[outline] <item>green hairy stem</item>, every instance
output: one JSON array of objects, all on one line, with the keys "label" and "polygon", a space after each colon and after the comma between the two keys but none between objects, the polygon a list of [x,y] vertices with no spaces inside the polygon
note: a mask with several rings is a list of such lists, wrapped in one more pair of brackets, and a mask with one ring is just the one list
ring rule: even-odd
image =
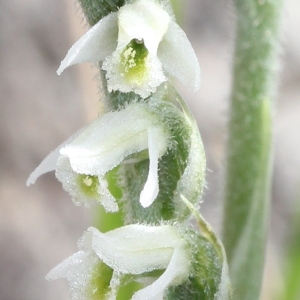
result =
[{"label": "green hairy stem", "polygon": [[114,12],[125,3],[125,0],[78,0],[81,6],[88,23],[91,26],[95,25],[97,22],[105,16],[112,12]]},{"label": "green hairy stem", "polygon": [[225,247],[228,258],[233,290],[235,299],[251,300],[259,298],[264,260],[268,216],[272,155],[272,139],[271,130],[278,55],[279,42],[278,42],[281,5],[281,0],[235,0],[235,5],[237,16],[236,24],[237,28],[236,45],[234,57],[234,75],[229,128],[228,150],[225,195],[224,238]]}]

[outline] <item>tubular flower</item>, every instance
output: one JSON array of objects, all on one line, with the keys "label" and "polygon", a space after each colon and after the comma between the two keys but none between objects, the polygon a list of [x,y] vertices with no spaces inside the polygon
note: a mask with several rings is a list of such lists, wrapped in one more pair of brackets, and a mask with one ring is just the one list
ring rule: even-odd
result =
[{"label": "tubular flower", "polygon": [[103,62],[102,69],[106,71],[107,87],[109,91],[134,92],[145,98],[155,91],[160,84],[167,80],[166,75],[174,76],[191,89],[196,90],[200,87],[200,70],[197,58],[191,45],[182,29],[174,22],[174,17],[169,14],[164,4],[154,0],[136,0],[121,7],[118,12],[111,13],[102,19],[96,24],[73,45],[57,71],[60,75],[64,69],[71,65],[84,62]]},{"label": "tubular flower", "polygon": [[33,184],[40,175],[56,169],[56,176],[62,183],[65,190],[70,193],[73,198],[74,202],[78,205],[82,204],[86,206],[90,206],[96,203],[101,203],[107,211],[113,212],[118,211],[118,206],[115,199],[110,192],[108,188],[108,184],[105,178],[106,173],[122,163],[129,163],[135,160],[131,155],[140,152],[144,150],[148,150],[149,162],[149,170],[148,177],[140,196],[140,202],[143,207],[149,207],[155,199],[159,191],[158,180],[158,162],[160,157],[167,151],[169,139],[168,135],[168,131],[163,124],[158,121],[156,115],[148,109],[147,104],[136,103],[132,103],[122,110],[108,113],[103,115],[69,139],[62,145],[48,155],[42,162],[32,173],[27,181],[27,185]]},{"label": "tubular flower", "polygon": [[[97,299],[107,299],[111,300],[117,298],[118,290],[124,282],[123,278],[127,275],[132,275],[131,280],[137,282],[142,288],[135,293],[132,298],[135,300],[150,299],[157,300],[162,299],[167,288],[175,284],[179,284],[188,278],[190,266],[189,255],[185,241],[171,225],[154,226],[140,225],[135,224],[126,226],[110,231],[106,233],[102,233],[95,228],[90,227],[78,244],[80,251],[68,258],[59,265],[49,272],[46,278],[50,280],[61,278],[67,278],[71,287],[72,299],[80,300]],[[166,270],[160,275],[151,272],[158,270]]]}]

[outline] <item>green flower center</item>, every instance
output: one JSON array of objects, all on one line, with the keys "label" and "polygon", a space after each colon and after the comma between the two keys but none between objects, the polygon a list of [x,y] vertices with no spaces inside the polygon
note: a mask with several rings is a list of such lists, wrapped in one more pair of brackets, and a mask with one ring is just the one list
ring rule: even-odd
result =
[{"label": "green flower center", "polygon": [[147,73],[146,60],[148,55],[148,51],[144,44],[144,42],[136,39],[134,39],[126,46],[121,55],[121,62],[122,72],[125,78],[130,82],[138,85],[144,80]]},{"label": "green flower center", "polygon": [[97,176],[94,176],[82,174],[78,174],[78,176],[77,180],[80,188],[86,197],[91,198],[98,198],[98,191],[99,181]]},{"label": "green flower center", "polygon": [[106,295],[109,290],[110,282],[112,277],[113,271],[111,268],[104,263],[103,262],[99,262],[94,268],[92,271],[91,278],[87,287],[87,294],[89,300],[102,300],[107,299]]}]

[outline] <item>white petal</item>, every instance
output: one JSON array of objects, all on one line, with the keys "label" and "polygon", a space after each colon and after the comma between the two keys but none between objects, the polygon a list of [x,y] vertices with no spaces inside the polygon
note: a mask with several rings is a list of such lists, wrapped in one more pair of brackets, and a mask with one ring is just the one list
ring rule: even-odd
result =
[{"label": "white petal", "polygon": [[84,34],[71,48],[62,62],[57,72],[60,75],[63,71],[63,70],[72,65],[85,62],[98,62],[103,60],[115,50],[117,45],[118,27],[118,23],[117,19],[118,15],[117,12],[108,15],[102,19]]},{"label": "white petal", "polygon": [[167,225],[161,226],[129,225],[111,231],[104,234],[100,232],[96,229],[91,227],[87,230],[93,233],[93,249],[99,257],[103,261],[117,272],[136,274],[140,274],[157,269],[162,269],[167,267],[169,263],[175,248],[182,243],[182,241],[172,226]]},{"label": "white petal", "polygon": [[162,6],[155,1],[149,0],[141,0],[133,2],[133,4],[128,4],[122,7],[119,11],[119,26],[118,49],[123,48],[133,39],[143,40],[148,51],[152,54],[156,55],[158,46],[163,37],[167,31],[170,20],[170,16],[162,7]]},{"label": "white petal", "polygon": [[147,207],[151,205],[153,203],[157,196],[159,191],[158,172],[158,168],[159,150],[157,137],[156,130],[153,128],[149,128],[148,132],[149,166],[149,171],[147,180],[143,189],[140,195],[140,202],[143,207]]},{"label": "white petal", "polygon": [[184,249],[179,247],[175,249],[169,264],[164,273],[155,281],[150,285],[143,289],[137,292],[133,295],[132,300],[158,300],[163,299],[164,291],[175,281],[179,282],[183,279],[186,279],[188,276],[189,265],[189,261],[186,256]]},{"label": "white petal", "polygon": [[164,38],[161,42],[158,49],[158,57],[162,63],[163,67],[170,75],[175,77],[181,81],[185,85],[194,90],[198,90],[200,86],[200,69],[198,60],[194,51],[185,33],[175,22],[171,21],[169,25],[169,29]]}]

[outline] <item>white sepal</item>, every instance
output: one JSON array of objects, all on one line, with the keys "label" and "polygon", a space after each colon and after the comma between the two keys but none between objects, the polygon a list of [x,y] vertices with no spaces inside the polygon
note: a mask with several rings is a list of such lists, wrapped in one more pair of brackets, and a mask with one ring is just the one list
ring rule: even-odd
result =
[{"label": "white sepal", "polygon": [[162,63],[164,70],[169,74],[175,77],[185,85],[190,88],[197,91],[200,87],[200,68],[198,60],[194,51],[186,35],[182,29],[174,22],[170,22],[168,30],[164,38],[160,44],[158,50],[158,57]]},{"label": "white sepal", "polygon": [[52,151],[40,164],[30,175],[26,182],[27,187],[28,186],[35,183],[37,179],[38,178],[42,175],[46,173],[50,172],[56,169],[56,163],[59,156],[59,151],[61,147],[58,147],[58,148]]},{"label": "white sepal", "polygon": [[54,150],[49,153],[38,166],[30,175],[26,182],[27,187],[28,186],[35,183],[38,178],[42,175],[55,170],[56,168],[57,160],[60,154],[60,149],[64,146],[72,141],[84,128],[78,132],[64,142],[60,145]]},{"label": "white sepal", "polygon": [[113,52],[117,45],[118,27],[118,13],[111,13],[102,19],[88,31],[71,47],[56,73],[59,75],[68,67],[75,64],[87,62],[93,62],[95,63],[103,60],[109,55]]}]

